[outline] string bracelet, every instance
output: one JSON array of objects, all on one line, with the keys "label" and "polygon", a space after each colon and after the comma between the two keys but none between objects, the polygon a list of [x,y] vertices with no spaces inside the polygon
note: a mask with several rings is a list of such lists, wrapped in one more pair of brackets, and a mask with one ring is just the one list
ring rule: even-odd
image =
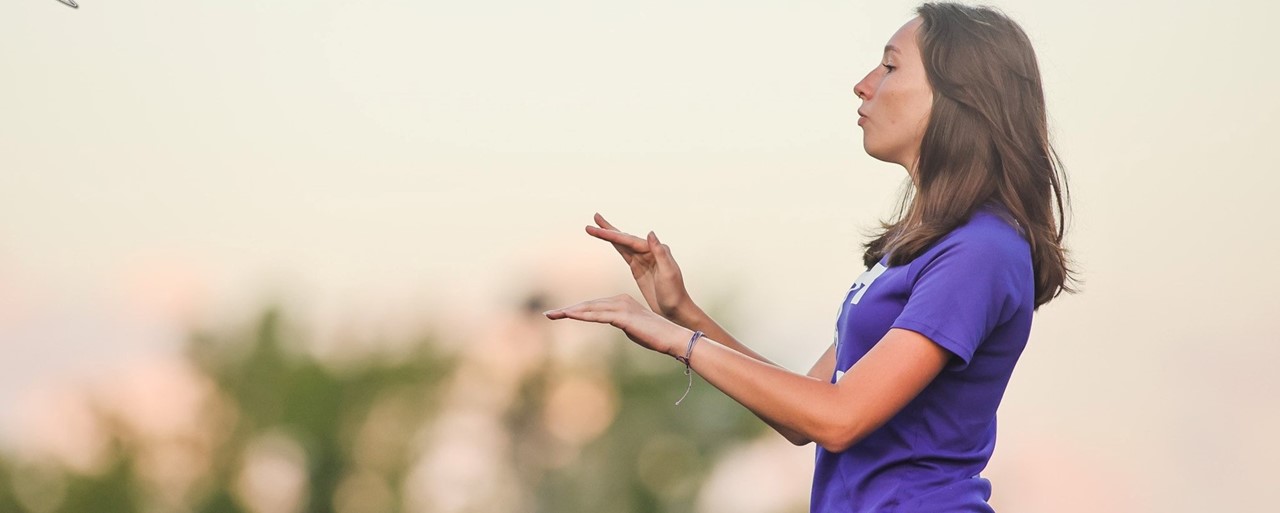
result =
[{"label": "string bracelet", "polygon": [[672,357],[685,364],[685,369],[684,373],[689,379],[686,390],[679,400],[676,401],[675,405],[679,405],[687,395],[691,389],[692,385],[692,379],[690,363],[691,354],[694,346],[699,339],[704,336],[703,331],[694,331],[689,342],[684,356],[675,355]]}]

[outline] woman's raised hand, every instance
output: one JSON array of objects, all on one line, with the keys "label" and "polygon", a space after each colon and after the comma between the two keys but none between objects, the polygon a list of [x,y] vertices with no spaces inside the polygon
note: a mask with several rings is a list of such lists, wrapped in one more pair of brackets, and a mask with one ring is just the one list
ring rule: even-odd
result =
[{"label": "woman's raised hand", "polygon": [[594,220],[600,227],[587,225],[586,229],[587,233],[597,238],[611,243],[630,267],[632,274],[645,300],[653,311],[670,320],[676,320],[680,313],[694,305],[685,288],[681,272],[667,245],[661,243],[651,230],[645,239],[619,231],[599,214],[595,213]]}]

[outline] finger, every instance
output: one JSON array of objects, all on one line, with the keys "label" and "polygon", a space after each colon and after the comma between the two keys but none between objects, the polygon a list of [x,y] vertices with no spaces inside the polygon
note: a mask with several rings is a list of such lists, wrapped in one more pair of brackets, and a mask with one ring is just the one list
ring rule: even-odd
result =
[{"label": "finger", "polygon": [[617,231],[622,231],[619,230],[610,223],[599,213],[595,213],[594,219],[598,225],[604,228]]},{"label": "finger", "polygon": [[547,318],[554,320],[567,318],[577,320],[609,324],[613,318],[606,312],[591,310],[563,310],[548,313]]},{"label": "finger", "polygon": [[565,307],[561,308],[561,310],[579,309],[598,309],[614,301],[614,297],[608,297],[604,298],[598,298],[584,301]]},{"label": "finger", "polygon": [[545,312],[546,317],[551,320],[568,319],[607,323],[609,321],[602,319],[605,313],[592,310],[557,310]]},{"label": "finger", "polygon": [[643,240],[638,237],[611,229],[604,229],[592,226],[586,226],[587,233],[595,237],[613,244],[621,249],[624,248],[636,252],[645,252],[649,251],[649,247]]},{"label": "finger", "polygon": [[[610,223],[600,214],[596,213],[594,217],[595,220],[599,226],[607,231],[611,231],[623,235],[627,237],[629,247],[636,247],[640,245],[641,239],[620,230]],[[599,231],[593,228],[592,230]]]},{"label": "finger", "polygon": [[664,245],[660,243],[659,239],[657,237],[655,232],[650,231],[647,237],[647,244],[648,250],[658,255],[661,255],[664,249]]},{"label": "finger", "polygon": [[574,310],[592,309],[597,310],[609,308],[613,304],[617,302],[619,296],[613,296],[605,298],[600,298],[584,301],[571,305],[557,309],[547,310],[545,313]]},{"label": "finger", "polygon": [[655,263],[660,265],[664,259],[663,257],[661,244],[658,241],[656,234],[652,230],[647,237],[647,244],[649,252],[655,256]]},{"label": "finger", "polygon": [[672,273],[678,272],[678,268],[668,245],[662,244],[654,233],[650,243],[651,251],[655,256],[655,264],[660,274],[666,276],[672,276]]},{"label": "finger", "polygon": [[588,301],[564,308],[543,312],[548,318],[554,320],[568,318],[593,322],[610,323],[617,308],[615,304],[617,302],[616,297]]},{"label": "finger", "polygon": [[668,258],[670,258],[670,249],[669,245],[663,244],[656,235],[656,233],[651,232],[653,241],[652,248],[651,250],[658,254]]},{"label": "finger", "polygon": [[587,233],[592,236],[611,243],[612,247],[621,255],[628,264],[632,263],[633,256],[636,252],[633,248],[628,246],[623,243],[615,242],[609,238],[605,238],[601,232],[601,229],[588,225],[586,228]]}]

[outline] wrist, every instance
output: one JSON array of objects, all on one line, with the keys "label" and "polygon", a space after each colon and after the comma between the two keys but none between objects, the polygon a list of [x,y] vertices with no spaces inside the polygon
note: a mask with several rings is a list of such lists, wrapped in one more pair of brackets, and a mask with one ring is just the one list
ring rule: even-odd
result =
[{"label": "wrist", "polygon": [[673,352],[672,356],[687,367],[690,365],[694,349],[700,339],[705,337],[704,333],[700,331],[687,331],[687,336],[685,342],[681,347],[673,348]]},{"label": "wrist", "polygon": [[685,365],[684,373],[688,378],[688,386],[684,394],[675,403],[678,407],[691,389],[693,380],[691,370],[691,362],[693,349],[699,339],[703,337],[702,331],[694,331],[691,334],[683,356],[675,356],[676,360]]},{"label": "wrist", "polygon": [[690,341],[694,333],[692,329],[677,326],[678,329],[674,330],[670,340],[674,341],[668,347],[665,352],[667,355],[677,359],[684,356]]},{"label": "wrist", "polygon": [[706,315],[692,300],[685,302],[671,313],[669,319],[682,326],[691,329],[696,329],[696,327]]}]

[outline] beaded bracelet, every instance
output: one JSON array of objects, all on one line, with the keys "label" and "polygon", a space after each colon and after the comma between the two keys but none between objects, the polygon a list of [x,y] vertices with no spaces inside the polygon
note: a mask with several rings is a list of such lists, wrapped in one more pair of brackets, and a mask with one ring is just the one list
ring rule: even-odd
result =
[{"label": "beaded bracelet", "polygon": [[679,405],[687,395],[691,389],[692,383],[692,379],[690,363],[691,354],[694,346],[699,339],[705,335],[700,331],[695,331],[692,336],[689,342],[684,356],[674,355],[673,357],[686,365],[684,373],[689,379],[688,386],[685,392],[680,399],[676,401],[675,405]]}]

